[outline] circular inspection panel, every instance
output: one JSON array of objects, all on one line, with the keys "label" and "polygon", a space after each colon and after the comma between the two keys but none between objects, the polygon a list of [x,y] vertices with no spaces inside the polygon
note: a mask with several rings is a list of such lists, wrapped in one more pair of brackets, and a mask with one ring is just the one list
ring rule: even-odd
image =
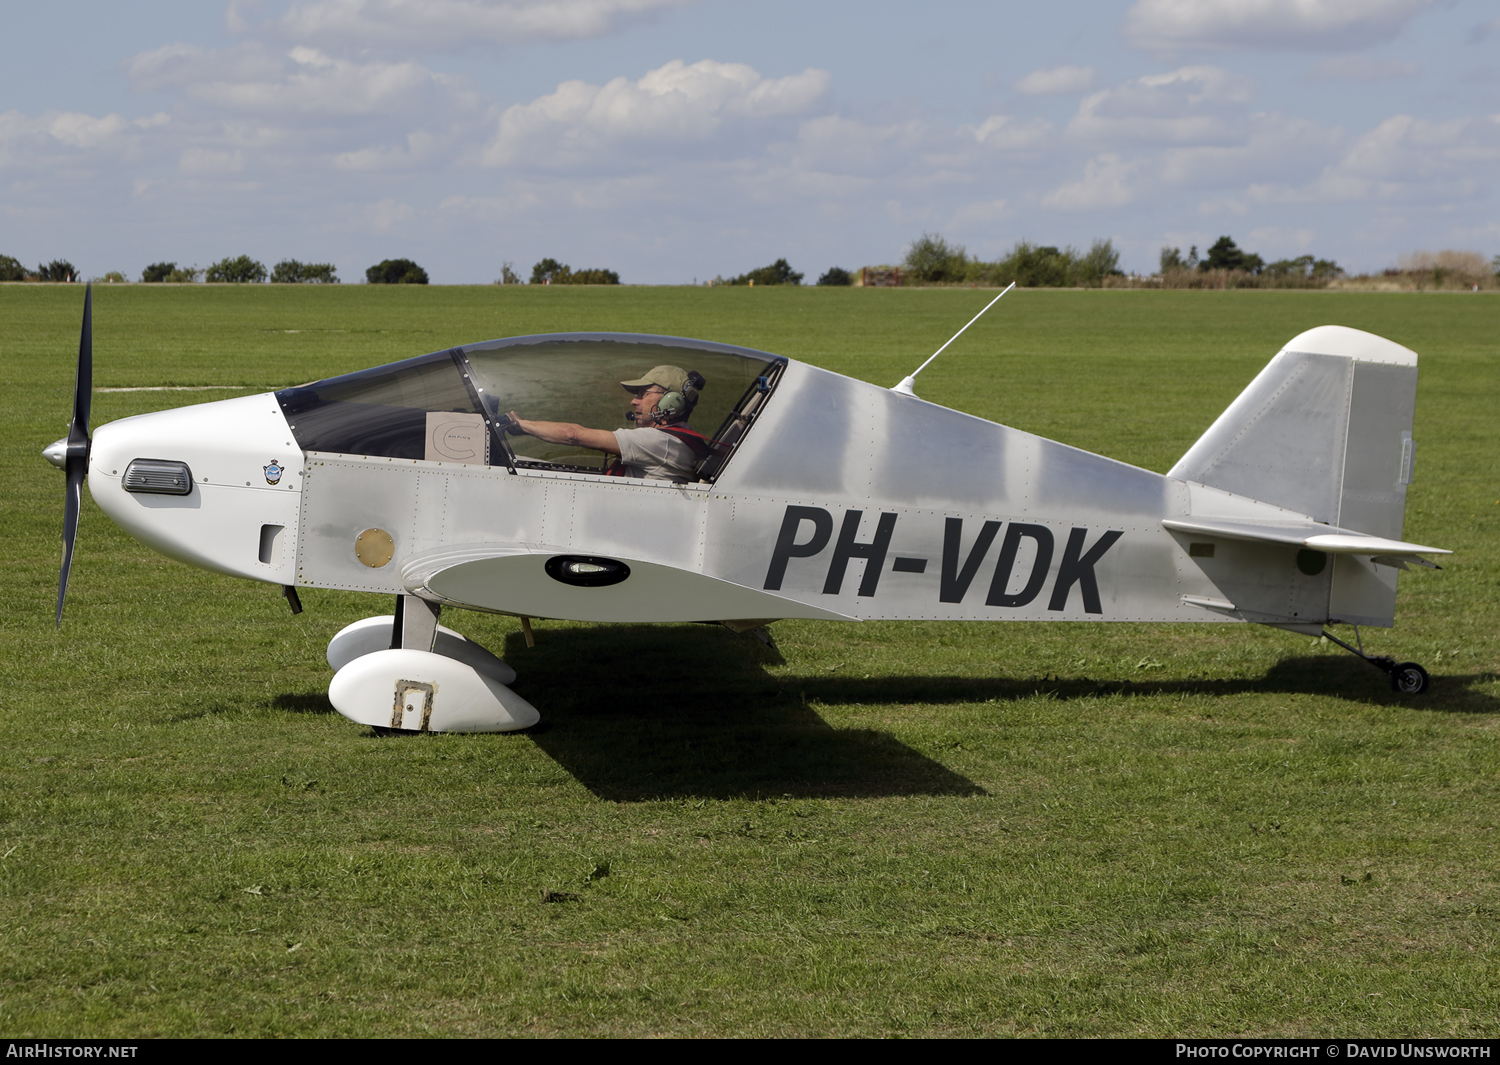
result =
[{"label": "circular inspection panel", "polygon": [[380,529],[368,529],[357,535],[354,546],[355,554],[359,561],[370,568],[381,568],[390,562],[394,554],[394,542],[389,533]]}]

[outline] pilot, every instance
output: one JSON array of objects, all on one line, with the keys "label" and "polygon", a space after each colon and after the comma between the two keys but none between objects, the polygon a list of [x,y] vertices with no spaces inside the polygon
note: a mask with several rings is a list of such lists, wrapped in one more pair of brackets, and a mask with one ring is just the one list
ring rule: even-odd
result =
[{"label": "pilot", "polygon": [[620,382],[632,398],[627,418],[636,428],[610,431],[568,423],[528,420],[509,411],[507,431],[524,433],[548,442],[596,449],[619,457],[606,471],[611,475],[682,482],[692,481],[696,465],[712,451],[709,441],[686,424],[706,382],[700,374],[669,365],[658,365],[638,379]]}]

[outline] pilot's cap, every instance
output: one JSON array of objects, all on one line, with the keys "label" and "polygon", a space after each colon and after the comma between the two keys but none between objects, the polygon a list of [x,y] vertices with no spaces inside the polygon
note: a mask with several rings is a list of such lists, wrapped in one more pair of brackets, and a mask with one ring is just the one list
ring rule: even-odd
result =
[{"label": "pilot's cap", "polygon": [[688,372],[679,367],[670,365],[660,365],[651,369],[639,379],[622,381],[622,385],[629,390],[645,389],[653,386],[662,387],[667,393],[683,391],[688,381]]}]

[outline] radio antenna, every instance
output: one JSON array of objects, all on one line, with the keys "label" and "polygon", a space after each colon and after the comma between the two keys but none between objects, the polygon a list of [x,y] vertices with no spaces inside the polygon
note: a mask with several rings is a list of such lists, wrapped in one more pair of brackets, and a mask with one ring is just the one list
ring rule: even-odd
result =
[{"label": "radio antenna", "polygon": [[920,373],[965,331],[1016,285],[1015,280],[1009,285],[978,313],[947,342],[935,352],[912,374],[906,377],[896,386],[892,387],[891,391],[910,396],[915,396],[914,388],[916,376]]}]

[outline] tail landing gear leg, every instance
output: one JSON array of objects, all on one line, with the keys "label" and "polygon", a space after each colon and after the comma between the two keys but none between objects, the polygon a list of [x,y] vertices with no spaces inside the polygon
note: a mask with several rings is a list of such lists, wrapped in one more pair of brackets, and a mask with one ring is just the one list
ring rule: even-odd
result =
[{"label": "tail landing gear leg", "polygon": [[1429,676],[1423,667],[1414,662],[1396,663],[1392,658],[1384,656],[1371,656],[1364,653],[1358,627],[1354,626],[1358,646],[1352,646],[1325,630],[1321,635],[1387,674],[1393,690],[1403,695],[1417,695],[1425,693],[1430,685]]}]

